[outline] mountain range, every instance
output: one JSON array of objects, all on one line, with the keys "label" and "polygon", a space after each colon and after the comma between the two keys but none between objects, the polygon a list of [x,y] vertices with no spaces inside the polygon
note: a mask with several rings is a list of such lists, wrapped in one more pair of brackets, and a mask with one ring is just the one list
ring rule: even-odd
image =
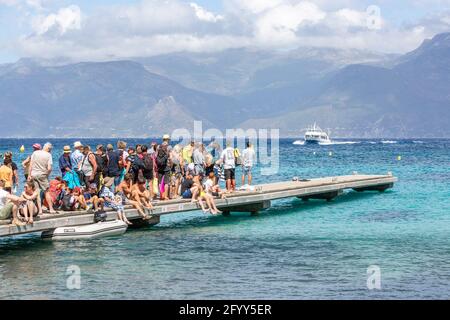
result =
[{"label": "mountain range", "polygon": [[450,33],[444,33],[426,41],[416,50],[400,56],[361,51],[320,48],[300,48],[288,51],[268,51],[252,49],[232,49],[216,53],[177,53],[122,61],[73,63],[63,60],[21,59],[15,63],[0,65],[0,112],[12,119],[0,127],[0,135],[4,137],[147,137],[168,133],[177,128],[192,129],[194,120],[202,120],[204,128],[279,128],[282,136],[301,136],[301,130],[314,122],[331,131],[332,137],[357,137],[366,138],[450,137]]}]

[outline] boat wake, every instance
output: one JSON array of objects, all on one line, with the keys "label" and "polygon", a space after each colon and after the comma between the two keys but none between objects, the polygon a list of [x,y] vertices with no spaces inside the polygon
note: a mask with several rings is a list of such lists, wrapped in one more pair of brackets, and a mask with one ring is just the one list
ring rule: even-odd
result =
[{"label": "boat wake", "polygon": [[[315,145],[319,145],[324,146],[335,145],[347,145],[358,144],[362,142],[352,141],[331,141],[329,142],[320,142]],[[303,140],[298,140],[293,142],[293,145],[305,145],[305,141]],[[315,144],[310,144],[313,145]]]},{"label": "boat wake", "polygon": [[383,144],[396,144],[399,142],[396,141],[388,140],[384,140],[380,142]]},{"label": "boat wake", "polygon": [[347,145],[358,144],[361,142],[353,141],[331,141],[329,142],[319,142],[319,145]]}]

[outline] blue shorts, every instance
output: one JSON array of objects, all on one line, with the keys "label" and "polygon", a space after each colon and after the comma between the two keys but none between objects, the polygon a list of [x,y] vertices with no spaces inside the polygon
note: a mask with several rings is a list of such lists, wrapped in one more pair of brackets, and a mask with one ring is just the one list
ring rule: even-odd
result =
[{"label": "blue shorts", "polygon": [[183,198],[186,199],[191,199],[192,197],[192,193],[190,189],[187,189],[182,195]]},{"label": "blue shorts", "polygon": [[245,175],[251,175],[252,173],[252,166],[243,166],[242,169],[242,174]]}]

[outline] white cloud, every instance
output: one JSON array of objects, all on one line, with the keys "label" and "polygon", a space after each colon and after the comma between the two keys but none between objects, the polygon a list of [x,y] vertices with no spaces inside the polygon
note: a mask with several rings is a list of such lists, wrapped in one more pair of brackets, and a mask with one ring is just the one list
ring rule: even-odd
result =
[{"label": "white cloud", "polygon": [[208,11],[202,7],[195,3],[190,3],[190,5],[195,11],[197,18],[203,21],[210,22],[217,22],[224,19],[225,18],[221,15],[216,15],[213,13]]},{"label": "white cloud", "polygon": [[302,24],[309,24],[313,25],[318,23],[326,17],[326,13],[320,10],[315,4],[308,2],[301,2],[295,5],[283,4],[278,6],[267,11],[258,18],[255,24],[257,37],[262,43],[271,44],[278,44],[283,43],[289,45],[296,42],[297,38],[296,34]]},{"label": "white cloud", "polygon": [[39,15],[33,20],[32,25],[34,30],[38,36],[43,35],[53,29],[56,29],[60,36],[70,30],[79,30],[81,27],[81,11],[79,7],[71,4],[71,6],[64,8],[59,9],[57,13],[53,13],[46,16]]},{"label": "white cloud", "polygon": [[[229,48],[246,47],[258,47],[286,49],[298,46],[310,46],[373,50],[383,52],[403,52],[414,49],[425,38],[450,28],[450,14],[441,14],[437,17],[430,17],[411,25],[392,25],[382,19],[381,29],[375,30],[368,28],[366,6],[372,2],[363,0],[362,4],[356,5],[357,0],[326,0],[312,1],[290,0],[227,0],[224,4],[224,11],[219,14],[211,12],[194,2],[187,2],[179,0],[143,0],[135,4],[119,5],[99,8],[86,15],[75,5],[60,9],[48,14],[48,9],[35,13],[32,22],[33,34],[24,34],[16,43],[17,48],[23,56],[51,57],[68,56],[75,60],[105,60],[113,58],[126,58],[182,51],[217,51]],[[42,0],[26,0],[40,6]],[[12,2],[16,0],[0,0]]]}]

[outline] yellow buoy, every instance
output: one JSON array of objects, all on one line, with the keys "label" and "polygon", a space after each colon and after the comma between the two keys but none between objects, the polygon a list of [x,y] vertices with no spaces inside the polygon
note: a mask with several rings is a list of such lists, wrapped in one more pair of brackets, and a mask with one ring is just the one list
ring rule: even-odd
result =
[{"label": "yellow buoy", "polygon": [[21,154],[22,153],[26,150],[25,149],[24,145],[22,145],[19,150],[20,150]]}]

